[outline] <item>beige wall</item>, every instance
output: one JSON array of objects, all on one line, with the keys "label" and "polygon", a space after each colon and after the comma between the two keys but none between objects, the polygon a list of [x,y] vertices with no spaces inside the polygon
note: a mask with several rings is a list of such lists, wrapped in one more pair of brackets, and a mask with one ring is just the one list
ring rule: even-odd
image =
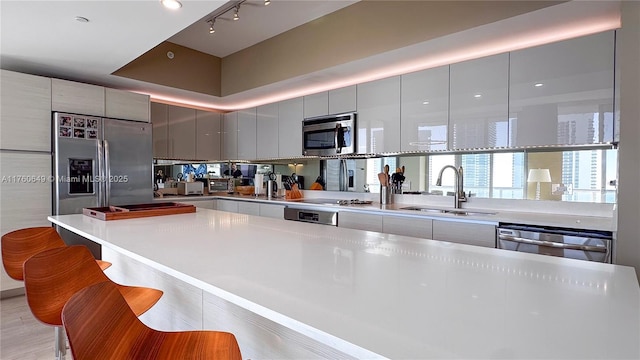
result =
[{"label": "beige wall", "polygon": [[618,228],[615,247],[615,263],[636,267],[636,275],[640,278],[640,64],[640,2],[634,1],[622,1],[622,22],[623,28],[618,33],[617,51],[619,56],[617,57],[620,74],[620,127],[618,209]]},{"label": "beige wall", "polygon": [[[114,75],[201,93],[216,96],[221,96],[221,59],[201,52],[168,42],[164,42],[113,73]],[[171,60],[167,54],[170,50],[175,56]]]},{"label": "beige wall", "polygon": [[[373,1],[365,0],[271,38],[221,59],[168,42],[163,43],[116,71],[115,75],[215,96],[226,96],[364,58],[387,51],[396,49],[554,5],[565,1]],[[167,50],[176,54],[173,60],[167,58]]]},{"label": "beige wall", "polygon": [[439,37],[557,4],[560,1],[362,1],[243,50],[222,59],[222,96],[228,95],[313,72]]}]

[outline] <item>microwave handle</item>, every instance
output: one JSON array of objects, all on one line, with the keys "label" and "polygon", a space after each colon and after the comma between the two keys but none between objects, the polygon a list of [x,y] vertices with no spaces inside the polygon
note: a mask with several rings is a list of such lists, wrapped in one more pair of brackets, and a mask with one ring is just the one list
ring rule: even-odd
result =
[{"label": "microwave handle", "polygon": [[336,126],[334,133],[334,141],[336,154],[340,154],[341,152],[341,147],[339,143],[339,137],[341,126],[341,125],[339,122]]}]

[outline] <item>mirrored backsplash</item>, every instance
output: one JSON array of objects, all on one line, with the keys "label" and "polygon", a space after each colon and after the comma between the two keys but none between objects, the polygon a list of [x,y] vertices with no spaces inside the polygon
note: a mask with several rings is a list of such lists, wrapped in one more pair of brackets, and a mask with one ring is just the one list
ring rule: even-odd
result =
[{"label": "mirrored backsplash", "polygon": [[[337,191],[344,190],[355,193],[378,193],[380,189],[379,175],[388,164],[390,178],[394,178],[394,173],[402,172],[402,194],[437,196],[452,196],[454,191],[455,171],[443,171],[441,186],[435,185],[441,169],[448,165],[463,169],[463,185],[466,195],[472,198],[542,200],[611,204],[616,204],[618,149],[593,149],[541,151],[486,152],[476,153],[416,154],[363,159],[346,159],[346,173],[341,171],[340,160],[297,159],[296,162],[273,164],[240,164],[247,169],[255,169],[253,173],[242,174],[250,180],[255,173],[266,173],[270,171],[284,175],[295,173],[303,180],[303,188],[308,190],[318,177],[322,179],[324,190]],[[224,177],[224,170],[230,163],[187,164],[196,169],[206,169],[210,177]],[[172,178],[185,171],[184,164],[169,166],[155,166],[154,174],[162,168],[166,177]]]},{"label": "mirrored backsplash", "polygon": [[[617,149],[592,149],[540,152],[520,151],[465,154],[445,154],[407,155],[366,159],[346,159],[348,191],[359,192],[379,192],[379,181],[378,174],[384,171],[385,164],[389,166],[390,176],[404,168],[402,188],[404,194],[417,194],[441,196],[453,195],[455,179],[455,171],[443,171],[442,186],[435,186],[440,169],[448,165],[463,169],[463,181],[465,194],[479,198],[548,200],[596,203],[616,203],[617,163]],[[305,166],[306,172],[318,167],[318,174],[326,178],[326,190],[339,190],[340,173],[338,164],[341,160],[319,160],[316,167],[311,160]]]}]

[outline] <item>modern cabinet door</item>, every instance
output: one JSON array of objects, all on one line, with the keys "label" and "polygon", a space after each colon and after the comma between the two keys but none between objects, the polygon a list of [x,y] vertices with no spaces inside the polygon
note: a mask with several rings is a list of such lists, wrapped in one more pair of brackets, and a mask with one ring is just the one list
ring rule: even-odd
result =
[{"label": "modern cabinet door", "polygon": [[329,113],[328,104],[328,92],[324,91],[316,94],[308,95],[303,97],[304,118],[316,117],[317,116],[326,115]]},{"label": "modern cabinet door", "polygon": [[449,65],[402,75],[401,96],[401,151],[423,151],[446,150],[448,143],[449,97]]},{"label": "modern cabinet door", "polygon": [[505,53],[450,65],[450,125],[449,129],[450,149],[457,150],[464,149],[506,147],[508,144],[508,92],[509,54]]},{"label": "modern cabinet door", "polygon": [[238,211],[236,212],[243,214],[258,216],[260,215],[260,204],[255,202],[239,201],[237,203]]},{"label": "modern cabinet door", "polygon": [[[47,216],[51,215],[51,184],[48,180],[51,175],[51,154],[45,153],[0,151],[0,177],[3,181],[0,186],[1,191],[0,202],[0,236],[20,228],[51,225],[47,220]],[[2,267],[1,274],[0,290],[4,291],[23,287],[23,283],[11,280]],[[5,96],[3,83],[3,97]]]},{"label": "modern cabinet door", "polygon": [[357,85],[353,85],[337,89],[330,90],[328,94],[329,114],[336,114],[348,112],[353,112],[357,110],[357,99],[356,101],[357,93]]},{"label": "modern cabinet door", "polygon": [[400,151],[400,75],[375,81],[365,83],[357,85],[357,104],[358,108],[357,129],[357,145],[359,153],[380,153]]},{"label": "modern cabinet door", "polygon": [[231,112],[223,114],[222,131],[223,129],[222,140],[222,160],[236,160],[238,157],[238,112]]},{"label": "modern cabinet door", "polygon": [[392,234],[415,237],[425,239],[432,239],[432,219],[398,216],[385,215],[382,220],[383,222],[383,227],[382,231],[385,233]]},{"label": "modern cabinet door", "polygon": [[43,77],[2,70],[0,70],[0,82],[2,86],[2,91],[0,95],[0,108],[2,120],[0,124],[0,149],[39,151],[51,151],[51,79]]},{"label": "modern cabinet door", "polygon": [[154,158],[169,158],[168,147],[168,105],[159,103],[154,103],[152,102],[150,107],[151,111],[151,120],[153,132],[153,152]]},{"label": "modern cabinet door", "polygon": [[150,118],[150,99],[149,95],[135,93],[121,90],[106,88],[105,91],[105,116],[111,118],[148,122]]},{"label": "modern cabinet door", "polygon": [[369,231],[382,232],[383,230],[383,224],[382,215],[376,214],[370,214],[351,212],[340,212],[338,216],[338,226],[344,228],[356,229]]},{"label": "modern cabinet door", "polygon": [[232,212],[237,213],[238,211],[238,205],[239,201],[231,200],[217,199],[216,205],[216,209],[222,211]]},{"label": "modern cabinet door", "polygon": [[615,35],[613,31],[601,33],[511,52],[510,64],[509,107],[511,122],[512,146],[593,144],[613,141],[614,59]]},{"label": "modern cabinet door", "polygon": [[302,156],[302,123],[304,115],[303,112],[303,101],[302,97],[286,100],[279,102],[279,115],[278,124],[279,134],[278,138],[279,148],[279,157],[298,157]]},{"label": "modern cabinet door", "polygon": [[492,225],[440,220],[433,220],[433,239],[436,240],[447,241],[456,243],[495,248],[496,244],[496,227]]},{"label": "modern cabinet door", "polygon": [[273,159],[279,157],[278,148],[279,137],[278,130],[278,103],[273,103],[257,107],[257,159]]},{"label": "modern cabinet door", "polygon": [[52,79],[52,111],[67,112],[88,115],[101,116],[105,116],[105,87],[81,83],[58,79]]},{"label": "modern cabinet door", "polygon": [[284,219],[284,205],[268,204],[260,203],[259,206],[259,215],[263,217],[268,217],[276,219]]},{"label": "modern cabinet door", "polygon": [[221,160],[221,114],[215,112],[196,110],[196,159],[201,160]]},{"label": "modern cabinet door", "polygon": [[195,142],[196,126],[196,109],[168,105],[168,143],[169,157],[176,159],[192,160],[196,158],[196,146]]},{"label": "modern cabinet door", "polygon": [[256,107],[238,111],[237,128],[237,159],[244,160],[254,160],[257,156],[257,151],[256,142],[257,138],[256,129]]}]

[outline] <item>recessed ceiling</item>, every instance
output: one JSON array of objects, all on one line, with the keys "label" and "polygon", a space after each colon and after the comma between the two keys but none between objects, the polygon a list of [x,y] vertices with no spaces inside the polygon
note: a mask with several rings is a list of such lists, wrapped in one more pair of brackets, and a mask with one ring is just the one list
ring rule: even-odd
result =
[{"label": "recessed ceiling", "polygon": [[253,0],[242,3],[239,10],[240,21],[232,21],[234,11],[229,11],[217,18],[215,25],[215,33],[209,35],[209,25],[206,21],[210,19],[209,14],[167,40],[167,41],[219,57],[224,57],[270,38],[274,36],[357,2],[357,1],[300,0],[292,1],[274,0],[266,7],[263,0]]},{"label": "recessed ceiling", "polygon": [[[208,108],[237,109],[374,79],[437,65],[435,60],[424,60],[425,53],[443,62],[487,55],[508,50],[614,28],[619,22],[616,2],[575,1],[511,18],[464,32],[337,66],[231,95],[222,98],[112,75],[117,70],[166,40],[216,56],[225,56],[352,4],[357,1],[321,0],[272,1],[271,5],[265,7],[260,0],[251,0],[240,7],[240,21],[220,21],[213,35],[209,34],[206,20],[218,9],[225,6],[226,1],[182,0],[183,7],[176,11],[167,10],[156,0],[119,1],[111,0],[81,1],[57,1],[1,0],[0,5],[0,67],[4,69],[95,84],[148,94],[155,98]],[[457,57],[438,56],[462,47],[468,50]],[[486,45],[497,44],[496,36],[511,37],[511,42],[503,42],[490,48]],[[89,22],[76,21],[77,16],[85,17]]]}]

